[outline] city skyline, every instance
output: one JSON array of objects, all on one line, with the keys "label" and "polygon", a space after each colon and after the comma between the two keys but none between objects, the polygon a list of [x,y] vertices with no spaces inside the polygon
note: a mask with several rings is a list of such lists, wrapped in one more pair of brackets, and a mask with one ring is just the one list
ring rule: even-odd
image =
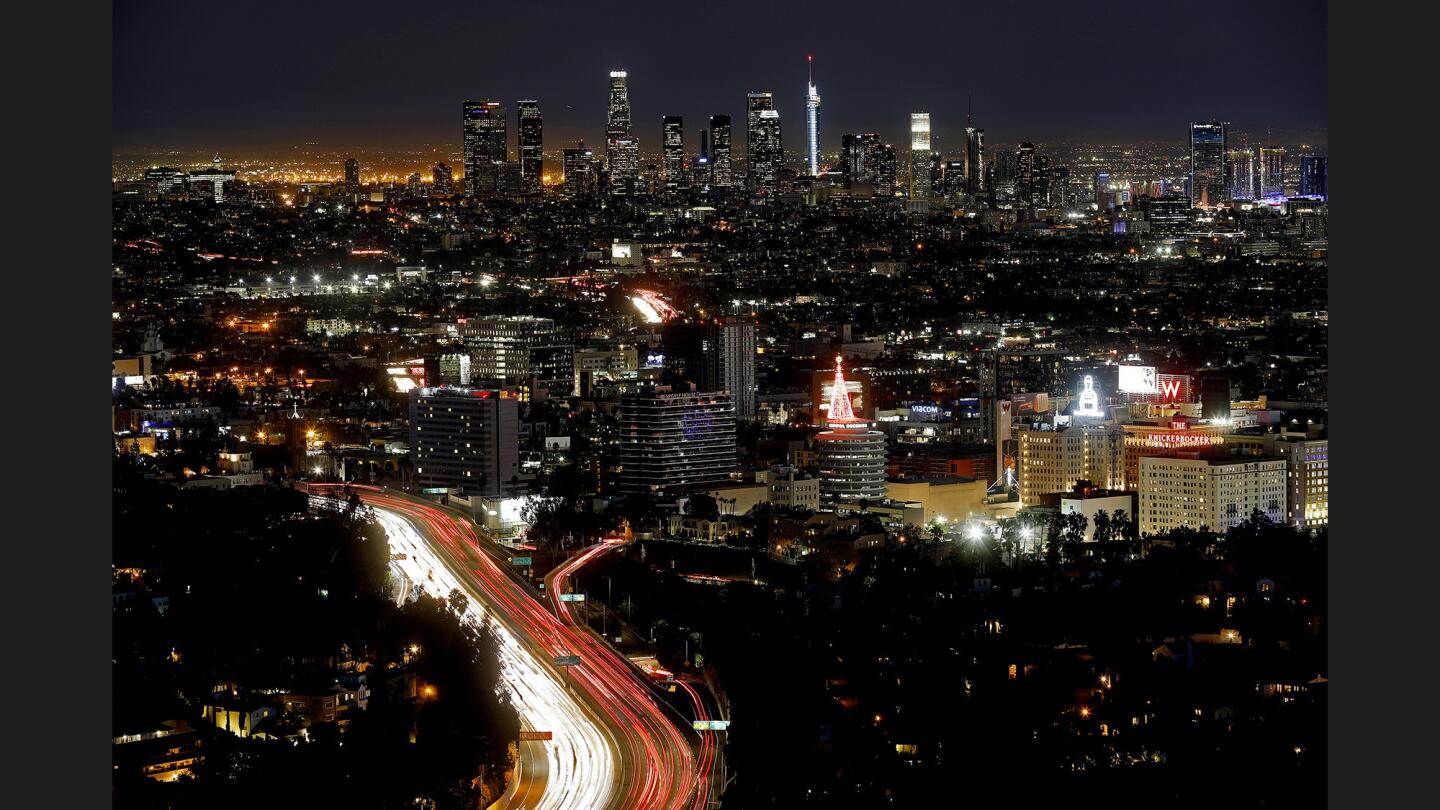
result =
[{"label": "city skyline", "polygon": [[[1225,2],[1205,21],[1174,11],[1129,5],[1101,18],[1061,7],[1027,18],[992,10],[967,10],[962,22],[992,35],[963,41],[956,70],[934,70],[932,56],[951,53],[945,12],[907,48],[885,57],[826,47],[832,22],[781,19],[759,36],[732,16],[719,18],[670,46],[664,32],[681,21],[656,13],[613,22],[635,32],[656,31],[643,48],[596,47],[561,30],[533,36],[523,31],[465,59],[442,44],[471,24],[464,10],[447,9],[443,17],[461,19],[413,47],[394,35],[428,19],[424,8],[380,33],[361,9],[327,15],[327,8],[262,9],[242,20],[216,20],[214,10],[184,7],[159,17],[157,4],[140,4],[116,23],[112,148],[118,152],[155,148],[251,151],[318,143],[338,148],[400,147],[453,142],[453,108],[460,99],[538,100],[544,113],[548,144],[604,143],[606,72],[628,71],[635,133],[641,144],[658,142],[663,115],[696,119],[739,114],[747,91],[772,91],[782,121],[805,122],[804,61],[811,54],[825,65],[825,119],[819,150],[833,154],[846,132],[877,132],[899,143],[909,111],[925,109],[934,115],[937,148],[948,153],[962,145],[967,108],[993,141],[1164,138],[1193,120],[1223,119],[1283,139],[1315,140],[1327,128],[1326,79],[1323,49],[1308,46],[1325,38],[1324,5],[1307,2],[1246,7],[1258,40],[1274,42],[1275,51],[1263,54],[1224,34]],[[346,57],[343,77],[325,49],[301,50],[281,61],[243,50],[222,60],[201,58],[201,43],[186,33],[220,25],[241,37],[258,27],[308,26],[316,15],[345,29],[358,48],[386,43],[374,58]],[[1208,38],[1210,58],[1177,70],[1171,40]],[[1008,43],[1023,32],[1029,46],[1057,56],[1037,67],[1016,58]],[[524,59],[533,70],[507,70],[505,54]],[[1249,59],[1287,69],[1235,70]],[[1115,42],[1115,57],[1095,53],[1094,41]],[[199,70],[175,71],[175,60],[201,65]],[[890,25],[880,20],[872,38],[883,40]],[[696,52],[713,52],[718,58],[693,59]]]}]

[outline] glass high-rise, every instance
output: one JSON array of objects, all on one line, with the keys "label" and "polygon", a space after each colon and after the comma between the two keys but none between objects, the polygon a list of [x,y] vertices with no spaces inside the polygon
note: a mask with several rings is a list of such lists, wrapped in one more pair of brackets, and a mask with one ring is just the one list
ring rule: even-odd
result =
[{"label": "glass high-rise", "polygon": [[752,92],[747,95],[747,185],[752,192],[770,195],[777,193],[779,172],[783,165],[782,141],[779,114],[774,107],[773,94],[768,92]]},{"label": "glass high-rise", "polygon": [[1328,161],[1325,156],[1307,154],[1300,157],[1300,184],[1299,188],[1300,196],[1328,198],[1327,189]]},{"label": "glass high-rise", "polygon": [[1227,197],[1227,175],[1225,166],[1227,150],[1227,123],[1219,121],[1193,122],[1190,126],[1190,200],[1193,207],[1217,207]]},{"label": "glass high-rise", "polygon": [[463,167],[466,193],[470,196],[497,190],[500,174],[500,166],[508,159],[506,125],[502,104],[497,101],[464,101],[462,116],[463,142]]},{"label": "glass high-rise", "polygon": [[[820,147],[819,120],[819,111],[821,100],[813,80],[813,66],[807,86],[806,103],[806,121],[807,129],[806,162],[807,173],[811,176],[818,176],[819,170],[818,158]],[[813,65],[813,57],[807,57],[807,63]]]},{"label": "glass high-rise", "polygon": [[631,110],[628,95],[628,75],[625,70],[609,72],[610,85],[606,133],[606,160],[610,181],[610,193],[620,195],[636,193],[639,177],[638,142],[632,131]]},{"label": "glass high-rise", "polygon": [[986,190],[984,182],[985,172],[984,145],[984,130],[967,126],[965,130],[966,140],[965,163],[965,175],[966,193],[971,194],[978,194]]},{"label": "glass high-rise", "polygon": [[1254,153],[1251,149],[1239,149],[1228,152],[1227,177],[1228,198],[1232,200],[1252,200],[1256,198],[1256,181]]},{"label": "glass high-rise", "polygon": [[910,114],[910,137],[911,141],[910,162],[910,179],[908,195],[911,199],[925,199],[929,197],[931,186],[931,126],[929,113],[919,112]]},{"label": "glass high-rise", "polygon": [[715,115],[710,117],[710,136],[709,151],[712,185],[719,187],[733,186],[732,154],[731,149],[731,119],[729,115]]},{"label": "glass high-rise", "polygon": [[672,115],[663,117],[662,128],[662,176],[667,189],[679,188],[682,184],[684,172],[684,153],[683,120],[682,116]]},{"label": "glass high-rise", "polygon": [[1258,151],[1259,157],[1257,172],[1258,197],[1262,199],[1281,197],[1285,196],[1285,182],[1284,184],[1286,150],[1282,147],[1261,147]]},{"label": "glass high-rise", "polygon": [[532,193],[540,190],[543,173],[543,121],[537,101],[526,100],[517,102],[521,189],[526,193]]}]

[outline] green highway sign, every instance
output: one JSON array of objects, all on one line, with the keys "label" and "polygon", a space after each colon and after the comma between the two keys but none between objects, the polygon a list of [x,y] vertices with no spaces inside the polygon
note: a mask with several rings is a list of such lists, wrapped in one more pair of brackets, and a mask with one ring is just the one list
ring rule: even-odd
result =
[{"label": "green highway sign", "polygon": [[518,556],[510,558],[512,565],[519,566],[530,566],[533,564],[532,557],[528,556]]},{"label": "green highway sign", "polygon": [[726,720],[695,720],[692,725],[695,730],[700,731],[716,731],[728,729],[730,721]]},{"label": "green highway sign", "polygon": [[558,666],[575,666],[580,664],[580,657],[575,655],[562,655],[554,658],[554,663]]},{"label": "green highway sign", "polygon": [[558,596],[561,602],[585,602],[585,593],[563,593]]},{"label": "green highway sign", "polygon": [[425,488],[421,491],[425,494],[447,494],[449,490],[444,487],[437,487],[435,488]]}]

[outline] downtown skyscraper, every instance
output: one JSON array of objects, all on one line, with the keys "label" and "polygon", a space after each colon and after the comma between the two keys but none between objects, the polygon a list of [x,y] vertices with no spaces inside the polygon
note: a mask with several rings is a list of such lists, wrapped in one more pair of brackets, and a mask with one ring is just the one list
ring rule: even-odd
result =
[{"label": "downtown skyscraper", "polygon": [[507,160],[507,139],[505,119],[502,104],[497,101],[464,101],[462,111],[463,167],[466,194],[471,197],[497,189],[502,164]]},{"label": "downtown skyscraper", "polygon": [[1193,122],[1190,126],[1190,199],[1192,207],[1214,207],[1220,205],[1226,198],[1227,175],[1225,166],[1227,150],[1227,123],[1219,121]]},{"label": "downtown skyscraper", "polygon": [[616,195],[632,195],[636,192],[639,178],[639,157],[638,143],[632,131],[631,110],[628,95],[628,75],[625,70],[610,71],[609,96],[606,135],[606,162],[609,175],[610,193]]},{"label": "downtown skyscraper", "polygon": [[931,132],[930,115],[927,111],[910,114],[910,131],[911,141],[909,198],[913,200],[925,199],[930,196],[931,186]]},{"label": "downtown skyscraper", "polygon": [[747,185],[752,192],[769,196],[778,192],[779,173],[783,165],[783,150],[779,114],[774,105],[773,93],[768,92],[752,92],[747,95]]},{"label": "downtown skyscraper", "polygon": [[813,55],[806,58],[810,69],[806,98],[807,151],[806,156],[806,164],[807,172],[811,177],[818,176],[819,166],[820,135],[819,130],[819,111],[821,100],[816,86],[813,80]]},{"label": "downtown skyscraper", "polygon": [[715,115],[710,117],[708,151],[702,148],[702,153],[708,154],[710,161],[712,186],[720,187],[728,187],[733,185],[732,153],[731,148],[731,117],[727,115]]},{"label": "downtown skyscraper", "polygon": [[662,178],[667,189],[676,189],[682,185],[685,161],[684,154],[683,117],[676,115],[663,117],[662,128]]},{"label": "downtown skyscraper", "polygon": [[540,191],[543,172],[543,121],[537,101],[529,100],[517,101],[520,174],[522,192],[533,193]]},{"label": "downtown skyscraper", "polygon": [[986,190],[985,181],[984,129],[974,128],[968,121],[965,130],[966,145],[965,158],[965,176],[966,194],[976,195]]}]

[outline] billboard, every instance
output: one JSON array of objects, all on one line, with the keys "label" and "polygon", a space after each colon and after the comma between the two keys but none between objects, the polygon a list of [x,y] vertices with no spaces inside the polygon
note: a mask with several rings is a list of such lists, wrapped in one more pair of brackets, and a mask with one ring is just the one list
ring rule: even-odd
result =
[{"label": "billboard", "polygon": [[1123,366],[1118,366],[1118,390],[1123,393],[1140,394],[1152,394],[1159,393],[1158,377],[1156,368],[1152,366]]}]

